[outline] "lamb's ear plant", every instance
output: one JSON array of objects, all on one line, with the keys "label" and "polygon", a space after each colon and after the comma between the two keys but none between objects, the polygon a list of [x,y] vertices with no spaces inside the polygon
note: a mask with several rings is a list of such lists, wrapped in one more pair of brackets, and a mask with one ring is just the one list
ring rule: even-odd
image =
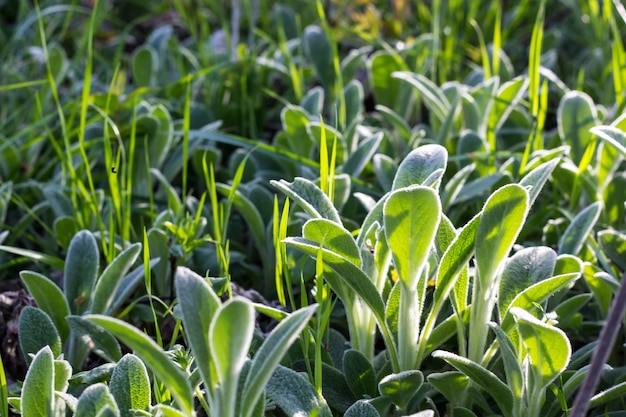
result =
[{"label": "lamb's ear plant", "polygon": [[[86,312],[111,315],[118,310],[142,281],[144,273],[143,267],[139,267],[128,273],[138,257],[141,247],[139,243],[131,245],[123,251],[100,273],[99,268],[99,253],[95,237],[88,231],[81,231],[75,235],[70,244],[64,266],[64,274],[63,289],[59,288],[50,278],[33,271],[21,271],[20,276],[25,287],[37,302],[38,308],[20,317],[20,340],[24,356],[34,354],[45,345],[50,345],[56,355],[63,353],[75,371],[80,370],[89,348],[85,340],[89,340],[98,353],[110,360],[118,360],[121,356],[119,345],[105,332],[84,321],[82,317]],[[38,330],[45,321],[50,323],[44,332]],[[158,260],[154,260],[149,263],[152,265]]]},{"label": "lamb's ear plant", "polygon": [[528,201],[528,192],[521,185],[511,184],[501,188],[491,195],[485,204],[477,229],[475,251],[476,255],[476,275],[473,280],[472,305],[469,328],[468,359],[480,364],[486,348],[488,328],[486,324],[490,321],[497,297],[497,293],[502,267],[523,225],[529,208]]},{"label": "lamb's ear plant", "polygon": [[[222,304],[207,281],[190,270],[180,267],[177,271],[175,280],[182,320],[191,350],[196,360],[196,370],[179,368],[172,360],[155,342],[129,324],[113,318],[101,315],[88,315],[88,320],[105,328],[134,350],[147,366],[169,389],[175,401],[172,405],[186,416],[193,413],[192,395],[195,390],[199,401],[210,415],[248,417],[257,416],[262,407],[264,391],[284,354],[302,331],[315,310],[315,306],[304,308],[285,317],[257,350],[252,359],[248,359],[254,330],[254,305],[245,299],[234,298]],[[294,403],[282,403],[286,407],[299,407],[305,404],[317,403],[319,415],[331,415],[326,405],[314,392],[304,390],[305,397]],[[300,376],[295,374],[287,377],[283,376],[283,381],[296,378],[295,384],[301,383]]]},{"label": "lamb's ear plant", "polygon": [[[358,238],[353,238],[343,225],[336,209],[326,195],[311,182],[298,177],[292,184],[282,181],[272,183],[303,208],[312,218],[303,226],[303,238],[287,238],[285,242],[314,257],[321,252],[325,267],[329,269],[325,275],[330,285],[346,307],[353,348],[357,349],[369,359],[373,360],[373,346],[376,324],[382,333],[395,371],[413,369],[417,360],[416,332],[401,341],[394,340],[393,331],[387,323],[382,293],[391,263],[394,250],[399,251],[394,260],[406,288],[404,294],[406,310],[402,314],[403,326],[416,324],[423,305],[428,274],[423,271],[439,221],[441,208],[439,198],[433,189],[437,188],[445,168],[447,154],[443,148],[437,145],[419,147],[407,157],[399,169],[394,182],[394,191],[380,199],[364,222]],[[409,235],[410,230],[416,231],[421,230],[423,234]],[[413,211],[414,217],[406,216],[406,210]],[[405,244],[409,245],[410,254],[405,252]],[[391,239],[393,247],[387,243]],[[402,358],[397,356],[401,350]]]},{"label": "lamb's ear plant", "polygon": [[[493,372],[476,362],[449,352],[435,351],[433,356],[444,360],[457,369],[467,378],[487,393],[497,405],[500,412],[506,417],[523,416],[540,416],[545,399],[546,391],[550,385],[567,367],[571,354],[571,344],[563,331],[534,317],[522,309],[514,308],[512,312],[516,322],[516,335],[513,340],[494,323],[490,324],[500,344],[500,352],[503,360],[506,380],[502,380]],[[428,381],[447,395],[451,394],[450,385],[453,384],[467,394],[466,380],[450,373],[431,374]],[[468,401],[480,403],[477,396]]]}]

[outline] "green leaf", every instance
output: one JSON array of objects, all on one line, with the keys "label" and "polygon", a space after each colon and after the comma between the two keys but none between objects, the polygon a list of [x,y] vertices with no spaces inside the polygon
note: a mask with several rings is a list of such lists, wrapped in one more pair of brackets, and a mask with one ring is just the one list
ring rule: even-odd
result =
[{"label": "green leaf", "polygon": [[[448,154],[446,149],[442,146],[434,144],[429,144],[417,148],[412,151],[404,158],[399,167],[393,182],[392,189],[396,190],[414,185],[422,185],[431,175],[439,170],[445,171],[447,164],[447,160]],[[433,188],[438,189],[440,181],[436,181]]]},{"label": "green leaf", "polygon": [[116,403],[107,386],[102,383],[97,383],[86,388],[79,398],[74,416],[77,417],[88,417],[97,416],[107,407],[114,411],[115,415],[119,415],[119,410]]},{"label": "green leaf", "polygon": [[376,390],[377,387],[376,374],[369,360],[359,351],[352,349],[347,349],[343,355],[342,366],[346,381],[352,392],[356,398],[375,398],[377,393]]},{"label": "green leaf", "polygon": [[290,105],[286,105],[281,112],[281,117],[282,125],[288,145],[290,150],[300,155],[309,156],[313,147],[313,143],[307,133],[306,127],[310,121],[309,116],[304,109],[298,106]]},{"label": "green leaf", "polygon": [[154,47],[148,44],[145,44],[137,49],[132,56],[132,69],[133,79],[137,86],[142,87],[150,86],[156,79],[155,74],[158,68],[158,63],[157,52]]},{"label": "green leaf", "polygon": [[397,133],[404,139],[408,141],[411,137],[411,128],[407,121],[397,113],[393,110],[386,106],[379,104],[375,105],[375,110],[380,113],[380,114],[385,121],[394,128]]},{"label": "green leaf", "polygon": [[475,362],[468,359],[449,352],[439,350],[432,353],[432,356],[444,360],[467,376],[489,394],[497,403],[504,415],[510,415],[513,407],[513,394],[510,388],[504,383],[493,373]]},{"label": "green leaf", "polygon": [[[322,389],[321,395],[330,408],[341,414],[345,412],[357,399],[353,395],[346,383],[344,376],[340,370],[322,361]],[[310,361],[310,366],[314,366],[314,362]],[[301,371],[305,371],[302,368],[305,364],[302,364]]]},{"label": "green leaf", "polygon": [[92,385],[99,382],[104,382],[109,381],[115,367],[115,364],[110,362],[102,365],[97,366],[85,371],[78,372],[71,376],[70,385],[74,386],[87,385]]},{"label": "green leaf", "polygon": [[579,253],[592,229],[599,217],[602,209],[602,202],[594,202],[576,215],[567,228],[559,241],[558,248],[559,254],[569,254],[576,255]]},{"label": "green leaf", "polygon": [[422,99],[437,119],[438,119],[441,123],[452,110],[452,106],[443,92],[438,86],[424,75],[410,72],[393,72],[393,78],[399,79],[408,83],[419,91]]},{"label": "green leaf", "polygon": [[504,174],[501,172],[497,172],[490,175],[480,177],[465,184],[456,197],[449,205],[453,205],[468,201],[473,201],[489,191],[492,187],[500,182],[504,178]]},{"label": "green leaf", "polygon": [[502,328],[507,331],[511,328],[512,321],[511,313],[511,309],[515,307],[530,311],[534,310],[536,304],[542,303],[559,290],[565,288],[581,276],[579,272],[559,275],[545,279],[544,280],[534,284],[518,293],[509,304],[502,320]]},{"label": "green leaf", "polygon": [[360,230],[356,240],[358,247],[363,247],[368,237],[368,234],[372,226],[376,223],[380,226],[383,222],[383,213],[384,205],[389,197],[390,193],[387,193],[380,198],[371,209],[368,210],[368,213],[363,222]]},{"label": "green leaf", "polygon": [[303,237],[316,242],[323,247],[347,259],[355,265],[360,266],[361,262],[360,252],[352,235],[341,225],[325,219],[311,219],[304,224],[302,232]]},{"label": "green leaf", "polygon": [[517,402],[523,402],[524,386],[524,375],[520,364],[523,360],[523,358],[518,358],[516,349],[513,343],[504,330],[492,321],[489,325],[494,332],[499,343],[499,347],[500,355],[503,361],[507,384],[511,390]]},{"label": "green leaf", "polygon": [[604,230],[598,233],[598,240],[603,252],[623,270],[626,269],[626,235],[617,231],[609,230]]},{"label": "green leaf", "polygon": [[265,386],[281,360],[295,340],[303,330],[316,309],[318,305],[312,305],[307,307],[299,309],[281,322],[270,334],[256,353],[252,361],[248,375],[244,384],[241,407],[243,417],[250,417],[258,400],[263,392]]},{"label": "green leaf", "polygon": [[452,204],[452,203],[457,197],[463,188],[467,180],[472,173],[475,169],[476,165],[474,164],[469,164],[461,169],[449,180],[447,182],[444,188],[444,192],[442,194],[442,206],[445,213],[448,209]]},{"label": "green leaf", "polygon": [[624,395],[626,395],[626,381],[625,381],[611,387],[595,395],[591,398],[589,402],[588,409],[592,409],[613,400],[618,400],[623,399]]},{"label": "green leaf", "polygon": [[[448,247],[441,260],[438,268],[434,300],[438,302],[447,298],[457,279],[463,268],[467,267],[468,263],[474,252],[477,231],[480,221],[480,214],[478,214],[463,227]],[[458,305],[459,311],[461,306]]]},{"label": "green leaf", "polygon": [[[242,298],[233,298],[219,307],[209,329],[209,346],[218,377],[217,383],[223,400],[220,404],[220,409],[224,416],[234,416],[237,387],[239,377],[247,357],[253,335],[255,321],[254,316],[254,310],[250,302]],[[258,398],[254,398],[252,406],[254,406]],[[245,402],[242,406],[246,406]]]},{"label": "green leaf", "polygon": [[554,159],[540,165],[525,175],[519,183],[522,186],[526,187],[531,186],[529,193],[529,208],[533,205],[535,201],[547,180],[559,162],[559,159]]},{"label": "green leaf", "polygon": [[49,346],[45,346],[36,354],[30,365],[24,381],[21,393],[21,411],[23,416],[36,417],[47,417],[53,415],[55,398],[54,393],[54,384],[55,380],[54,371],[54,354]]},{"label": "green leaf", "polygon": [[269,182],[294,201],[310,215],[314,218],[325,218],[341,225],[341,220],[338,212],[328,197],[322,192],[320,188],[308,179],[298,177],[291,183],[284,180],[276,181],[273,180]]},{"label": "green leaf", "polygon": [[210,324],[220,304],[220,300],[204,278],[187,268],[179,267],[176,272],[175,282],[177,295],[181,309],[183,325],[188,342],[194,355],[196,364],[208,390],[212,390],[216,376],[209,349],[209,330]]},{"label": "green leaf", "polygon": [[448,400],[453,405],[458,404],[460,400],[459,393],[465,392],[469,383],[469,378],[461,372],[455,371],[445,371],[447,372],[436,373],[432,373],[427,376],[428,382]]},{"label": "green leaf", "polygon": [[20,271],[20,277],[28,291],[36,301],[39,308],[49,315],[58,331],[63,343],[69,337],[70,330],[64,318],[70,314],[69,307],[61,289],[53,282],[48,278],[38,273],[30,271]]},{"label": "green leaf", "polygon": [[153,340],[133,326],[118,319],[100,315],[88,315],[84,318],[103,327],[114,335],[135,352],[154,373],[156,377],[160,379],[172,393],[177,402],[179,408],[186,414],[191,414],[193,408],[192,391],[187,377],[178,366],[173,363],[165,353]]},{"label": "green leaf", "polygon": [[512,247],[524,223],[528,210],[528,194],[525,189],[516,184],[510,184],[502,187],[492,194],[485,204],[476,235],[476,265],[479,279],[484,288],[488,287],[501,263],[505,259]]},{"label": "green leaf", "polygon": [[405,409],[411,399],[418,391],[421,387],[424,381],[424,377],[421,371],[417,370],[408,370],[388,375],[381,380],[378,385],[379,392],[383,395],[390,397],[393,403],[398,406],[401,410]]},{"label": "green leaf", "polygon": [[[314,86],[305,93],[300,102],[301,109],[306,116],[313,115],[320,115],[323,111],[324,98],[325,96],[323,88],[319,86]],[[285,108],[293,106],[291,104],[287,104]],[[306,155],[309,153],[298,153],[301,155]],[[284,129],[285,127],[284,123],[283,125]]]},{"label": "green leaf", "polygon": [[607,317],[612,301],[612,297],[618,291],[613,284],[602,279],[601,278],[601,270],[596,266],[585,262],[583,270],[585,282],[587,286],[591,291],[598,305],[598,306],[604,317]]},{"label": "green leaf", "polygon": [[393,182],[397,171],[397,165],[394,159],[384,154],[376,153],[372,159],[374,169],[374,173],[377,181],[379,183],[383,190],[388,191],[392,189]]},{"label": "green leaf", "polygon": [[355,403],[344,413],[344,417],[380,417],[380,415],[375,407],[367,402],[368,401],[360,400]]},{"label": "green leaf", "polygon": [[66,216],[61,217],[57,217],[53,224],[54,233],[57,240],[64,249],[68,248],[72,238],[79,230],[79,227],[74,217]]},{"label": "green leaf", "polygon": [[116,339],[101,327],[94,324],[86,320],[80,316],[68,316],[66,319],[72,331],[98,355],[111,362],[117,362],[122,356],[121,349]]},{"label": "green leaf", "polygon": [[[362,109],[364,97],[363,85],[356,79],[352,79],[344,88],[343,94],[345,98],[346,112],[346,126],[358,120],[362,112]],[[380,135],[382,140],[382,132]],[[373,151],[375,151],[374,147]]]},{"label": "green leaf", "polygon": [[24,358],[29,365],[32,359],[29,354],[34,354],[40,351],[43,347],[48,346],[54,357],[58,357],[62,351],[61,339],[57,330],[52,320],[43,310],[30,306],[26,306],[21,312],[19,319],[18,330],[19,341]]},{"label": "green leaf", "polygon": [[150,382],[146,367],[138,357],[132,354],[126,354],[116,365],[113,371],[109,385],[110,391],[116,402],[122,417],[133,417],[131,410],[143,410],[147,411],[150,405],[151,397]]},{"label": "green leaf", "polygon": [[141,243],[135,243],[119,254],[107,267],[97,281],[91,302],[90,313],[95,314],[101,314],[108,313],[115,294],[122,279],[136,260],[141,250]]},{"label": "green leaf", "polygon": [[353,177],[359,177],[366,166],[371,160],[377,151],[383,140],[384,136],[382,132],[378,132],[378,133],[361,140],[357,149],[352,152],[349,157],[343,165],[342,170],[343,172],[352,176]]},{"label": "green leaf", "polygon": [[302,43],[305,54],[310,62],[312,62],[318,77],[326,91],[333,91],[334,89],[336,76],[334,68],[334,57],[331,45],[324,31],[318,26],[307,26],[302,36]]},{"label": "green leaf", "polygon": [[[368,61],[370,80],[376,103],[383,105],[397,112],[407,112],[407,110],[403,105],[403,91],[406,90],[402,82],[391,75],[397,71],[408,70],[407,66],[398,54],[392,54],[387,51],[376,51]],[[404,119],[405,115],[400,116]]]},{"label": "green leaf", "polygon": [[[266,398],[283,411],[286,416],[307,416],[316,415],[320,417],[331,417],[332,413],[322,397],[319,396],[312,385],[298,373],[288,368],[279,365],[275,370],[267,383],[266,390]],[[312,414],[315,412],[319,414]]]},{"label": "green leaf", "polygon": [[597,126],[591,128],[590,131],[593,135],[594,134],[604,141],[609,144],[615,149],[624,157],[626,157],[626,132],[616,127],[610,126]]},{"label": "green leaf", "polygon": [[498,308],[501,321],[510,304],[516,296],[529,287],[552,276],[556,262],[557,255],[551,248],[545,247],[532,247],[525,248],[514,254],[507,262],[502,272],[498,294]]},{"label": "green leaf", "polygon": [[97,244],[93,235],[89,231],[83,230],[75,235],[70,244],[65,262],[64,285],[65,297],[69,303],[71,313],[77,315],[84,313],[89,306],[89,302],[98,273],[99,263],[99,254]]},{"label": "green leaf", "polygon": [[557,112],[557,124],[560,137],[563,142],[571,146],[571,157],[574,163],[578,166],[580,163],[586,148],[592,140],[593,135],[589,130],[598,124],[598,120],[596,106],[588,95],[580,91],[570,91],[564,95],[559,104]]},{"label": "green leaf", "polygon": [[65,360],[60,359],[58,360],[54,360],[54,378],[55,376],[54,387],[55,391],[65,393],[69,386],[69,380],[72,375],[73,370],[69,362]]},{"label": "green leaf", "polygon": [[110,406],[106,405],[100,410],[96,416],[97,417],[120,417],[119,410],[115,409]]},{"label": "green leaf", "polygon": [[441,206],[438,195],[431,188],[420,186],[413,186],[393,191],[384,205],[384,228],[386,239],[391,250],[396,269],[402,282],[409,288],[415,288],[417,284],[436,232],[441,216]]},{"label": "green leaf", "polygon": [[541,378],[534,383],[539,383],[541,387],[546,387],[565,370],[571,357],[571,345],[565,333],[561,330],[537,319],[524,310],[514,307],[511,311],[516,321],[520,336],[529,356],[531,365],[535,374]]},{"label": "green leaf", "polygon": [[394,342],[398,343],[399,323],[400,297],[401,288],[402,284],[401,281],[397,281],[392,287],[389,292],[388,297],[385,304],[385,325],[387,326],[393,337]]}]

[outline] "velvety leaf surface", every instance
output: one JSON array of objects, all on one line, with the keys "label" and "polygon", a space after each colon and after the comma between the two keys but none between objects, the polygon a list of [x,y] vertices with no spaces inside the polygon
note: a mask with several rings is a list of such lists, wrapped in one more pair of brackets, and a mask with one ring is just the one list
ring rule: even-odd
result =
[{"label": "velvety leaf surface", "polygon": [[220,305],[220,300],[204,278],[187,268],[179,267],[176,272],[175,283],[179,304],[181,308],[183,325],[190,346],[194,354],[195,360],[203,380],[211,389],[216,377],[209,347],[209,328],[216,311]]},{"label": "velvety leaf surface", "polygon": [[293,200],[314,218],[325,218],[335,222],[341,224],[341,220],[339,214],[328,197],[312,182],[304,178],[295,178],[292,184],[284,180],[276,181],[271,181],[271,184]]},{"label": "velvety leaf surface", "polygon": [[65,341],[69,335],[70,330],[65,318],[70,315],[69,307],[63,293],[59,287],[47,277],[38,273],[30,271],[20,271],[20,278],[37,303],[38,307],[50,316],[59,332],[62,341]]},{"label": "velvety leaf surface", "polygon": [[358,267],[361,263],[360,253],[355,241],[350,232],[340,225],[334,222],[324,219],[311,219],[304,224],[302,232],[303,237],[317,242],[324,247],[347,259]]},{"label": "velvety leaf surface", "polygon": [[243,417],[250,417],[258,399],[262,393],[267,382],[291,345],[303,330],[316,309],[318,305],[312,305],[307,307],[299,309],[281,322],[271,333],[256,353],[252,361],[251,367],[245,382],[242,400],[242,411]]},{"label": "velvety leaf surface", "polygon": [[390,397],[393,403],[402,409],[404,409],[413,395],[415,395],[422,385],[424,381],[424,377],[421,371],[417,370],[408,370],[398,373],[389,375],[385,377],[379,382],[378,387],[381,394]]},{"label": "velvety leaf surface", "polygon": [[266,392],[267,399],[271,401],[287,415],[292,416],[310,416],[315,409],[319,417],[331,417],[332,413],[325,401],[317,393],[312,385],[298,373],[288,368],[282,366],[278,366],[267,383]]},{"label": "velvety leaf surface", "polygon": [[54,383],[55,379],[54,374],[54,358],[53,353],[50,348],[46,346],[41,349],[35,356],[31,363],[24,381],[21,394],[21,405],[22,415],[36,417],[47,417],[51,415],[54,405]]},{"label": "velvety leaf surface", "polygon": [[108,311],[121,280],[127,273],[130,268],[137,259],[141,250],[141,243],[135,243],[119,254],[105,269],[97,281],[91,302],[90,313],[95,314],[103,314]]},{"label": "velvety leaf surface", "polygon": [[138,410],[147,410],[151,403],[151,399],[150,382],[146,367],[138,357],[132,354],[126,354],[116,365],[114,369],[109,384],[111,393],[115,400],[120,411],[120,417],[132,417],[131,409]]},{"label": "velvety leaf surface", "polygon": [[62,348],[61,339],[52,320],[43,310],[30,306],[25,306],[20,315],[18,327],[19,331],[18,335],[22,352],[27,364],[30,364],[32,359],[29,354],[35,354],[45,347],[48,346],[54,358],[61,354]]},{"label": "velvety leaf surface", "polygon": [[593,227],[599,218],[602,207],[602,202],[595,202],[590,205],[578,213],[567,228],[559,241],[558,250],[559,254],[568,254],[577,255],[580,251]]},{"label": "velvety leaf surface", "polygon": [[115,411],[115,415],[119,415],[119,411],[116,403],[107,386],[101,382],[87,387],[80,396],[78,402],[74,416],[77,417],[85,417],[98,416],[107,407]]},{"label": "velvety leaf surface", "polygon": [[393,184],[392,189],[396,190],[414,185],[421,185],[431,174],[440,169],[446,170],[448,153],[442,145],[430,144],[419,147],[412,151],[403,159],[398,168]]},{"label": "velvety leaf surface", "polygon": [[502,410],[506,412],[511,412],[513,405],[513,395],[510,388],[504,383],[493,373],[475,362],[463,357],[447,352],[441,350],[433,352],[433,357],[439,358],[444,360],[456,368],[492,396]]},{"label": "velvety leaf surface", "polygon": [[65,296],[69,304],[71,313],[79,315],[85,312],[89,306],[89,302],[98,273],[99,263],[99,253],[96,241],[94,237],[89,231],[84,230],[77,233],[71,241],[65,263],[64,282],[64,288]]},{"label": "velvety leaf surface", "polygon": [[519,332],[530,359],[531,364],[534,370],[541,378],[538,382],[544,387],[551,383],[568,365],[571,355],[571,345],[565,333],[561,330],[537,319],[523,310],[515,308],[512,313],[516,320]]},{"label": "velvety leaf surface", "polygon": [[384,228],[387,241],[392,253],[395,266],[402,281],[408,288],[415,288],[436,232],[441,214],[441,205],[438,197],[432,189],[420,186],[411,187],[395,190],[390,196],[384,206]]},{"label": "velvety leaf surface", "polygon": [[545,247],[532,247],[525,248],[514,254],[507,262],[501,275],[501,279],[498,294],[498,307],[501,320],[512,300],[522,291],[534,284],[552,276],[556,262],[557,255],[551,248]]},{"label": "velvety leaf surface", "polygon": [[489,197],[485,205],[476,236],[476,265],[479,277],[485,287],[489,285],[487,281],[492,278],[500,264],[510,251],[525,220],[528,206],[528,195],[525,189],[515,184],[510,184],[502,187]]},{"label": "velvety leaf surface", "polygon": [[356,398],[372,398],[376,397],[377,382],[375,372],[369,360],[360,352],[353,349],[349,349],[344,352],[342,366],[346,381],[352,392]]}]

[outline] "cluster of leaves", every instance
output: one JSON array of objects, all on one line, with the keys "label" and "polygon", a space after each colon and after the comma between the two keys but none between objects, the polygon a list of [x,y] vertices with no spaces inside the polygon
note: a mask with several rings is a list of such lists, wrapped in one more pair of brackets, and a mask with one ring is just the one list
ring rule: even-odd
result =
[{"label": "cluster of leaves", "polygon": [[620,2],[548,3],[454,2],[367,4],[357,1],[278,2],[265,0],[223,2],[179,0],[149,4],[119,1],[19,2],[1,2],[0,101],[0,280],[23,286],[38,305],[21,310],[18,335],[28,374],[0,376],[0,415],[49,416],[340,416],[352,417],[501,415],[506,417],[623,414],[626,374],[619,360],[624,349],[611,350],[622,329],[624,296],[620,275],[626,270],[626,117],[624,28],[626,12]]}]

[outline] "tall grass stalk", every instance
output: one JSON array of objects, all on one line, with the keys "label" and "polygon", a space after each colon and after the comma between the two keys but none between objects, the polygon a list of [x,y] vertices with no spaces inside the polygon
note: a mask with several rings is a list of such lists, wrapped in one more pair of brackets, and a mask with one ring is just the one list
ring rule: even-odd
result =
[{"label": "tall grass stalk", "polygon": [[333,55],[333,67],[335,74],[335,85],[332,97],[338,100],[337,116],[335,121],[336,127],[342,132],[346,129],[347,110],[345,96],[343,91],[344,87],[340,65],[340,61],[338,47],[338,43],[336,42],[325,14],[324,8],[322,0],[317,0],[316,2],[318,15],[325,33],[330,42]]},{"label": "tall grass stalk", "polygon": [[440,32],[441,20],[442,9],[441,0],[433,0],[432,9],[432,39],[431,62],[430,75],[433,82],[437,81],[438,62],[440,50],[441,36]]},{"label": "tall grass stalk", "polygon": [[529,56],[528,75],[530,80],[528,93],[529,93],[530,112],[534,122],[534,126],[531,132],[525,149],[520,167],[520,172],[523,172],[531,154],[535,151],[543,149],[543,139],[542,130],[543,126],[542,119],[545,115],[540,115],[540,111],[542,107],[542,91],[540,83],[541,79],[540,70],[540,64],[545,15],[545,0],[542,0],[538,10],[532,33]]},{"label": "tall grass stalk", "polygon": [[315,333],[314,370],[314,387],[320,396],[322,393],[322,366],[323,362],[322,357],[322,350],[324,346],[323,341],[328,332],[330,316],[332,310],[331,291],[329,285],[325,282],[324,273],[323,252],[320,246],[316,260],[315,295],[315,299],[318,304],[318,310]]},{"label": "tall grass stalk", "polygon": [[186,200],[188,173],[187,165],[188,167],[189,141],[190,113],[191,105],[191,81],[189,80],[186,84],[183,123],[183,147],[182,182],[182,198],[184,202]]}]

